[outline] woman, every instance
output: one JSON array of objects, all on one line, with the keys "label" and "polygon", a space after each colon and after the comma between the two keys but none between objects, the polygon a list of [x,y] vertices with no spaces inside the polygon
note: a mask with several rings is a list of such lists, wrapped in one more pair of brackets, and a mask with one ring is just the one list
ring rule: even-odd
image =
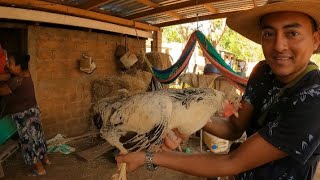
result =
[{"label": "woman", "polygon": [[28,69],[28,63],[30,59],[30,55],[16,55],[9,57],[8,68],[12,76],[9,81],[5,84],[0,86],[0,94],[4,99],[6,104],[5,107],[5,114],[10,114],[12,118],[16,123],[18,132],[20,138],[21,148],[25,163],[30,167],[30,171],[27,175],[32,176],[45,175],[46,171],[43,166],[43,164],[51,164],[46,155],[47,149],[41,124],[40,119],[40,110],[37,104],[35,97],[34,87],[31,75]]}]

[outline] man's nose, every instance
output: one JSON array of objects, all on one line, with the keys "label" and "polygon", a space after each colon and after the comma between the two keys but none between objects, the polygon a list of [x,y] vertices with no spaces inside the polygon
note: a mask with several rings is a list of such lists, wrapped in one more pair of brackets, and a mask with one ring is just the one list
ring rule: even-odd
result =
[{"label": "man's nose", "polygon": [[288,49],[288,43],[287,39],[284,35],[280,34],[277,34],[275,38],[274,46],[274,50],[278,51],[276,52],[281,52]]}]

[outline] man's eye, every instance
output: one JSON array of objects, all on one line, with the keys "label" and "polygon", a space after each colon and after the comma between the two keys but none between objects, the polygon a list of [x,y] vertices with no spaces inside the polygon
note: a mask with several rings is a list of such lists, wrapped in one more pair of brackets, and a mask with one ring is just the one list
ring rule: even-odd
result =
[{"label": "man's eye", "polygon": [[272,38],[274,35],[274,33],[270,32],[263,32],[262,36],[264,37],[262,38],[268,39]]},{"label": "man's eye", "polygon": [[289,37],[295,37],[299,35],[301,33],[294,31],[290,32],[287,33]]}]

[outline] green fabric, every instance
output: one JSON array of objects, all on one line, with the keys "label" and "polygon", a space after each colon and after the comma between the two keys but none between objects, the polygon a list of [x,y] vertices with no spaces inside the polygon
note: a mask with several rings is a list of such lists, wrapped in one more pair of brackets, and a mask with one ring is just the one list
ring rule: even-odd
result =
[{"label": "green fabric", "polygon": [[65,144],[60,144],[62,145],[59,145],[48,147],[48,152],[50,153],[55,152],[59,152],[63,154],[69,154],[73,152],[75,152],[75,148],[74,148],[70,146]]},{"label": "green fabric", "polygon": [[196,35],[200,42],[207,50],[207,51],[211,57],[217,61],[220,64],[231,72],[237,75],[238,75],[224,60],[212,45],[206,38],[202,32],[198,31],[195,31]]},{"label": "green fabric", "polygon": [[0,119],[0,145],[3,144],[17,131],[16,124],[12,119],[10,115],[6,115]]}]

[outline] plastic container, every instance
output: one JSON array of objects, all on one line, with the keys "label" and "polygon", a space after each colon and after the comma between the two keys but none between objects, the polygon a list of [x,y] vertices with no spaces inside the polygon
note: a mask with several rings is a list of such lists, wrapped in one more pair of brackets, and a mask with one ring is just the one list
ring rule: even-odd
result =
[{"label": "plastic container", "polygon": [[13,121],[9,115],[7,115],[0,119],[0,144],[4,144],[17,130],[15,122]]},{"label": "plastic container", "polygon": [[230,141],[222,139],[205,132],[203,132],[203,140],[207,147],[209,148],[211,152],[218,154],[223,154],[228,152],[229,150],[230,145]]}]

